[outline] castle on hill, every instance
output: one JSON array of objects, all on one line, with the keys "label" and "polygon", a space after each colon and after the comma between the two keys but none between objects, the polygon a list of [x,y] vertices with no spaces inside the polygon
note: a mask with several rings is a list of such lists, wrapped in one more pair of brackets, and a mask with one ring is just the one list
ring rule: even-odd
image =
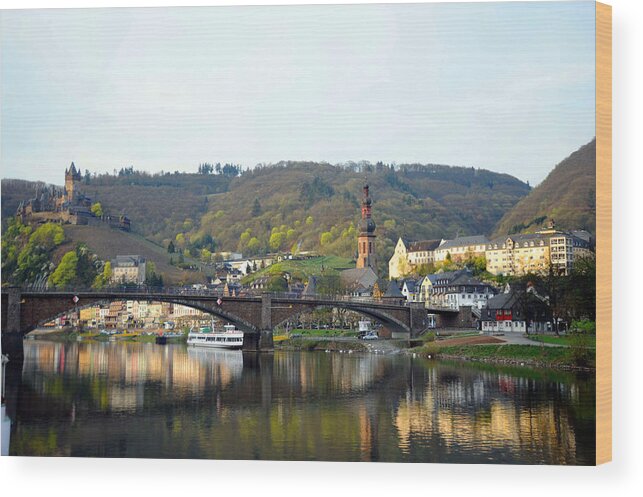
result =
[{"label": "castle on hill", "polygon": [[80,171],[72,161],[70,168],[65,170],[65,182],[62,190],[54,185],[39,187],[34,198],[20,202],[15,216],[24,224],[35,224],[51,222],[65,224],[84,225],[102,223],[107,223],[111,226],[129,230],[131,221],[125,216],[120,216],[116,219],[106,215],[99,219],[91,212],[92,200],[80,191],[82,177]]}]

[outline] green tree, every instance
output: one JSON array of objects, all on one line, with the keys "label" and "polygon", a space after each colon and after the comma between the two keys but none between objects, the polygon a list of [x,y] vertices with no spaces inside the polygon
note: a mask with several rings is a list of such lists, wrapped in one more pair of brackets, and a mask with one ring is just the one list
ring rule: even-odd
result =
[{"label": "green tree", "polygon": [[96,257],[89,249],[85,243],[80,243],[76,245],[77,265],[75,283],[84,287],[90,286],[93,282],[97,274],[97,270],[95,265]]},{"label": "green tree", "polygon": [[68,251],[63,257],[59,265],[49,278],[49,283],[58,288],[67,286],[76,280],[77,275],[78,257],[75,251]]},{"label": "green tree", "polygon": [[275,232],[270,236],[269,245],[272,250],[275,251],[279,250],[284,240],[284,234],[279,232]]},{"label": "green tree", "polygon": [[41,226],[32,233],[28,242],[33,245],[38,245],[42,247],[46,250],[49,250],[63,243],[65,237],[63,228],[60,225],[52,223],[46,223]]},{"label": "green tree", "polygon": [[39,245],[34,245],[29,243],[19,252],[17,259],[17,266],[14,274],[16,283],[23,283],[33,281],[40,276],[49,272],[51,264],[49,252]]},{"label": "green tree", "polygon": [[186,242],[185,235],[182,233],[178,233],[175,238],[176,243],[176,247],[183,249],[185,246]]},{"label": "green tree", "polygon": [[91,212],[97,217],[101,217],[104,215],[101,203],[97,202],[91,205]]},{"label": "green tree", "polygon": [[257,237],[251,237],[247,244],[247,248],[248,252],[252,254],[256,254],[260,249],[261,245]]},{"label": "green tree", "polygon": [[267,290],[271,292],[284,292],[288,290],[288,284],[285,278],[281,275],[276,275],[269,278],[267,285]]},{"label": "green tree", "polygon": [[323,246],[327,245],[332,242],[332,233],[330,232],[323,232],[320,237],[320,244]]},{"label": "green tree", "polygon": [[172,254],[175,253],[176,249],[173,242],[174,241],[170,241],[167,248],[167,252]]},{"label": "green tree", "polygon": [[110,261],[106,261],[103,266],[102,272],[97,275],[94,281],[93,288],[102,288],[109,285],[112,275],[112,269]]},{"label": "green tree", "polygon": [[239,238],[239,245],[240,249],[245,246],[246,246],[251,237],[251,231],[252,230],[248,229],[242,233]]}]

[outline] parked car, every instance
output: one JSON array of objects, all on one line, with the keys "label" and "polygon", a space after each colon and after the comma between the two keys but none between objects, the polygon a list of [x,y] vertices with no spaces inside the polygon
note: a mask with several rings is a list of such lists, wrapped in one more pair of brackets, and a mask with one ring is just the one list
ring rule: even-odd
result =
[{"label": "parked car", "polygon": [[364,335],[363,340],[376,340],[379,338],[377,334],[378,333],[370,332],[369,332]]}]

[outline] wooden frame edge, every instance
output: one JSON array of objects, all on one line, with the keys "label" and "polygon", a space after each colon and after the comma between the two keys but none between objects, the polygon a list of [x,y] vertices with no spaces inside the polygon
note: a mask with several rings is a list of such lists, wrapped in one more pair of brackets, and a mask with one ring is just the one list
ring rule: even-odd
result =
[{"label": "wooden frame edge", "polygon": [[596,2],[596,195],[596,227],[596,255],[597,259],[596,278],[596,365],[596,465],[612,461],[612,10],[611,6]]}]

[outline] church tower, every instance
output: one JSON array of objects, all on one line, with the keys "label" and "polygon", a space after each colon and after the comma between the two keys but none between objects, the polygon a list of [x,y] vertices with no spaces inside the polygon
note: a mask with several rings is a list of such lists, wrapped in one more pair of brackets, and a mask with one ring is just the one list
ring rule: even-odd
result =
[{"label": "church tower", "polygon": [[356,265],[357,268],[369,268],[376,270],[375,251],[375,230],[376,226],[371,217],[371,199],[369,195],[369,185],[363,186],[363,195],[361,213],[361,219],[358,225],[359,232],[358,239],[358,257]]},{"label": "church tower", "polygon": [[81,176],[80,171],[76,169],[74,164],[72,161],[70,168],[65,171],[65,188],[66,200],[70,202],[74,202],[74,197],[77,193],[75,189],[76,187],[76,182],[78,182],[82,179]]}]

